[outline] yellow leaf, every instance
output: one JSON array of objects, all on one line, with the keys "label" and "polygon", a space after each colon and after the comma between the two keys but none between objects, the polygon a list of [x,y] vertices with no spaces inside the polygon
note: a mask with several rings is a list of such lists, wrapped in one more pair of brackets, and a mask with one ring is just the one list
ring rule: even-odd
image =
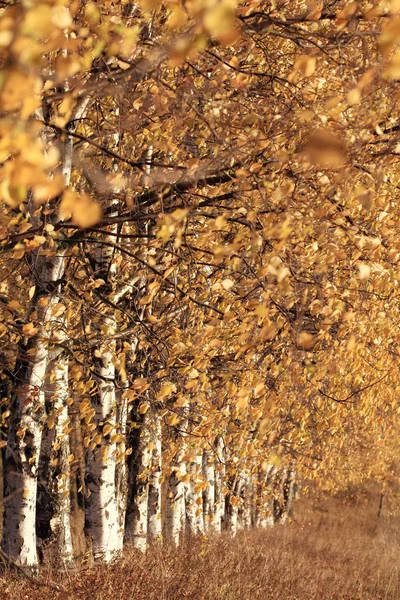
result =
[{"label": "yellow leaf", "polygon": [[220,39],[226,44],[231,36],[235,38],[234,21],[234,13],[231,6],[226,2],[217,2],[219,3],[210,2],[210,8],[205,13],[203,20],[204,26],[207,31],[212,37],[216,37]]},{"label": "yellow leaf", "polygon": [[347,351],[351,351],[355,348],[356,344],[356,337],[353,335],[351,335],[348,340],[346,347]]},{"label": "yellow leaf", "polygon": [[16,300],[13,300],[8,303],[8,305],[9,307],[14,310],[21,310],[22,308],[21,304]]},{"label": "yellow leaf", "polygon": [[222,287],[227,291],[228,291],[233,287],[234,283],[231,279],[224,279],[221,283]]},{"label": "yellow leaf", "polygon": [[91,199],[89,195],[85,194],[78,194],[69,190],[66,190],[61,201],[59,209],[59,216],[61,220],[66,220],[71,219],[73,223],[79,227],[84,228],[93,226],[100,221],[102,214],[102,209],[99,203]]},{"label": "yellow leaf", "polygon": [[166,421],[168,425],[173,426],[180,422],[180,418],[175,414],[172,414],[167,417]]},{"label": "yellow leaf", "polygon": [[275,466],[279,467],[282,463],[282,459],[280,456],[276,455],[271,455],[268,460],[268,462],[274,466]]},{"label": "yellow leaf", "polygon": [[49,303],[49,298],[47,297],[41,297],[38,301],[38,306],[42,308],[46,307]]},{"label": "yellow leaf", "polygon": [[316,58],[308,55],[300,55],[296,60],[294,64],[293,71],[298,73],[304,77],[309,77],[313,75],[315,71],[316,65]]},{"label": "yellow leaf", "polygon": [[142,403],[139,408],[139,413],[143,415],[146,414],[149,408],[149,404],[147,403]]},{"label": "yellow leaf", "polygon": [[254,397],[257,398],[258,398],[264,394],[265,390],[265,386],[263,382],[259,382],[254,388]]},{"label": "yellow leaf", "polygon": [[246,409],[248,405],[248,399],[247,397],[243,397],[238,399],[236,406],[239,411],[242,411]]},{"label": "yellow leaf", "polygon": [[103,428],[103,435],[105,436],[109,434],[112,431],[113,427],[110,423],[106,423]]},{"label": "yellow leaf", "polygon": [[358,6],[358,2],[355,1],[347,3],[343,10],[338,13],[336,17],[336,24],[338,29],[342,29],[346,26],[349,19],[357,12]]},{"label": "yellow leaf", "polygon": [[352,106],[360,103],[361,99],[361,93],[360,89],[356,87],[351,90],[350,91],[347,96],[347,100],[349,105]]},{"label": "yellow leaf", "polygon": [[22,333],[25,335],[32,336],[36,334],[39,328],[34,325],[32,322],[25,324],[22,327]]},{"label": "yellow leaf", "polygon": [[298,345],[306,349],[310,349],[314,346],[315,342],[314,336],[307,332],[303,331],[298,335],[297,341]]},{"label": "yellow leaf", "polygon": [[167,397],[171,395],[173,388],[172,384],[164,384],[157,395],[157,400],[162,400]]},{"label": "yellow leaf", "polygon": [[358,266],[359,272],[359,279],[361,280],[365,280],[369,278],[370,276],[371,269],[370,266],[364,263],[360,263]]},{"label": "yellow leaf", "polygon": [[57,303],[57,304],[53,306],[51,310],[52,316],[56,317],[60,316],[65,312],[66,308],[62,303]]},{"label": "yellow leaf", "polygon": [[312,1],[307,4],[307,10],[306,19],[310,21],[317,21],[321,18],[322,12],[324,6],[324,2],[320,0],[321,1]]},{"label": "yellow leaf", "polygon": [[133,382],[132,386],[135,390],[144,391],[150,387],[146,378],[136,378]]}]

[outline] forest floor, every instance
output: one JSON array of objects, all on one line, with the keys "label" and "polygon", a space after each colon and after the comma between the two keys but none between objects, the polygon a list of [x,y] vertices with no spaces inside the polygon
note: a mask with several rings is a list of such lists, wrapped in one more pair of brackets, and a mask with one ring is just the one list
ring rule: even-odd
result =
[{"label": "forest floor", "polygon": [[7,600],[274,600],[400,600],[400,518],[383,514],[378,518],[379,501],[374,498],[352,505],[346,500],[314,501],[308,500],[299,502],[293,522],[265,531],[240,532],[234,540],[225,534],[213,539],[196,540],[177,549],[160,544],[144,555],[132,551],[111,567],[83,568],[68,574],[57,570],[44,570],[38,580],[33,581],[20,574],[7,570],[0,573],[0,600]]}]

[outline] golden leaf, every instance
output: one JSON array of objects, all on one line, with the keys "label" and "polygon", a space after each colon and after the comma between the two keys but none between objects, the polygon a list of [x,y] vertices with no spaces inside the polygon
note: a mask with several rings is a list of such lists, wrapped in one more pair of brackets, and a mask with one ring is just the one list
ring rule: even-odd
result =
[{"label": "golden leaf", "polygon": [[228,291],[234,286],[234,282],[230,279],[224,279],[221,283],[222,287],[227,291]]},{"label": "golden leaf", "polygon": [[109,423],[107,423],[103,426],[103,430],[102,431],[104,436],[108,435],[113,429],[113,426]]},{"label": "golden leaf", "polygon": [[100,221],[102,214],[102,209],[99,203],[93,200],[86,194],[78,194],[69,190],[66,190],[61,201],[59,209],[59,216],[61,220],[66,220],[71,219],[73,223],[82,228],[85,228],[93,226]]},{"label": "golden leaf", "polygon": [[39,328],[34,325],[34,324],[30,322],[31,323],[27,323],[22,326],[22,332],[24,335],[31,336],[35,335],[39,329]]},{"label": "golden leaf", "polygon": [[142,403],[139,408],[139,414],[143,414],[142,415],[146,414],[149,408],[149,403]]},{"label": "golden leaf", "polygon": [[248,404],[248,398],[246,397],[242,397],[237,401],[236,406],[239,411],[243,411],[247,408]]},{"label": "golden leaf", "polygon": [[157,395],[157,400],[162,400],[167,397],[170,396],[173,390],[173,388],[172,384],[164,384]]},{"label": "golden leaf", "polygon": [[358,266],[359,272],[359,279],[361,280],[365,280],[369,278],[370,276],[371,270],[370,266],[364,263],[360,263]]},{"label": "golden leaf", "polygon": [[302,347],[306,349],[309,349],[313,347],[315,343],[315,339],[313,335],[305,331],[301,331],[297,339],[297,344]]}]

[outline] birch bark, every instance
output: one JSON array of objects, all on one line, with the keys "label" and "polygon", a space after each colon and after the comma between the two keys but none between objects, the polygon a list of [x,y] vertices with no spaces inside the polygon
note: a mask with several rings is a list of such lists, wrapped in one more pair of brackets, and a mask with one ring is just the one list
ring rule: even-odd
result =
[{"label": "birch bark", "polygon": [[202,455],[198,450],[192,463],[188,465],[187,470],[191,480],[185,486],[185,510],[187,530],[190,536],[204,535],[203,499],[202,494]]},{"label": "birch bark", "polygon": [[203,508],[204,528],[206,532],[214,529],[215,516],[214,512],[215,508],[215,477],[214,460],[210,452],[204,449],[203,456],[203,476],[207,486],[203,494]]},{"label": "birch bark", "polygon": [[126,517],[126,539],[132,542],[133,546],[141,551],[145,551],[147,547],[148,513],[149,487],[149,478],[151,459],[151,452],[149,447],[150,439],[150,433],[148,429],[146,415],[143,415],[143,418],[136,424],[138,428],[137,432],[137,442],[136,447],[131,455],[132,458],[129,466],[129,488],[128,505]]},{"label": "birch bark", "polygon": [[162,432],[161,417],[156,414],[151,434],[151,438],[153,445],[151,464],[151,472],[149,482],[149,495],[148,518],[148,531],[149,541],[153,541],[160,540],[162,535],[161,505],[162,491],[161,481],[162,461]]},{"label": "birch bark", "polygon": [[179,545],[185,520],[185,484],[182,479],[186,474],[186,464],[181,461],[185,449],[181,448],[172,466],[172,470],[168,480],[165,527],[167,536],[175,546]]},{"label": "birch bark", "polygon": [[65,565],[73,562],[73,552],[71,530],[71,516],[70,485],[71,480],[69,431],[70,425],[67,402],[69,397],[68,374],[68,358],[63,352],[49,364],[48,372],[53,381],[47,390],[48,402],[51,407],[47,420],[41,455],[44,464],[48,467],[42,470],[46,480],[39,483],[39,490],[45,488],[40,501],[38,497],[38,512],[47,507],[49,521],[48,526],[51,539],[56,551],[56,556],[60,558]]},{"label": "birch bark", "polygon": [[[98,390],[95,405],[95,421],[97,428],[97,434],[91,448],[92,452],[88,464],[87,484],[88,498],[86,516],[86,525],[88,533],[91,537],[94,559],[107,563],[115,558],[121,547],[121,534],[118,522],[118,515],[116,499],[116,464],[117,450],[115,441],[112,441],[112,435],[115,431],[116,421],[115,368],[114,364],[115,348],[115,342],[111,339],[102,344],[100,350],[101,356],[96,358],[96,375]],[[115,332],[115,322],[110,318],[105,317],[103,321],[103,331],[110,336]]]},{"label": "birch bark", "polygon": [[60,290],[60,281],[64,272],[65,248],[53,248],[52,256],[39,250],[32,255],[32,263],[36,286],[30,309],[30,319],[35,314],[35,324],[32,329],[33,333],[25,343],[21,344],[15,373],[18,383],[15,389],[11,403],[12,416],[9,428],[8,443],[5,455],[5,500],[2,548],[10,558],[18,564],[35,568],[38,563],[36,544],[36,519],[37,479],[45,413],[44,379],[46,374],[49,350],[47,341],[54,322],[52,309],[58,301]]},{"label": "birch bark", "polygon": [[214,529],[216,533],[221,532],[223,523],[225,508],[225,499],[224,486],[225,472],[224,449],[224,445],[222,437],[218,437],[216,444],[216,455],[215,478],[215,500],[214,523]]},{"label": "birch bark", "polygon": [[[64,274],[66,247],[53,241],[48,249],[37,248],[29,257],[35,290],[29,310],[28,322],[34,319],[26,340],[21,342],[16,365],[16,384],[12,395],[11,406],[12,417],[10,422],[7,448],[5,453],[4,486],[5,502],[3,520],[2,550],[16,563],[36,568],[38,561],[36,542],[36,521],[37,481],[43,428],[45,416],[45,403],[44,384],[49,358],[49,339],[57,325],[52,310],[60,299],[62,280]],[[71,176],[73,143],[72,138],[67,138],[61,147],[61,171],[65,179],[65,184],[69,185]],[[86,98],[76,108],[74,116],[77,121],[85,114],[90,98]],[[30,200],[31,223],[36,223],[38,219],[36,208]],[[63,374],[63,384],[59,383],[63,390],[68,383]],[[46,134],[43,130],[42,137],[46,149],[47,143]]]}]

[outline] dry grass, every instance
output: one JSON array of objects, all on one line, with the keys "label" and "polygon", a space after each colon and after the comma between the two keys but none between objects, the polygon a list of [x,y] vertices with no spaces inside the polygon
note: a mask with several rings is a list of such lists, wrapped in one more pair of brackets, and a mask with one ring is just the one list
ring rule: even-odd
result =
[{"label": "dry grass", "polygon": [[[233,541],[226,534],[214,539],[189,542],[178,550],[164,545],[153,549],[144,556],[134,552],[128,552],[123,560],[108,568],[100,567],[78,571],[68,575],[64,573],[42,573],[43,586],[37,586],[18,575],[7,572],[0,576],[0,598],[15,600],[185,600],[400,600],[400,518],[388,517],[377,519],[378,500],[374,499],[361,505],[350,506],[343,501],[304,503],[298,508],[296,522],[267,531],[242,532]],[[59,593],[46,585],[50,580],[64,587]]]}]

